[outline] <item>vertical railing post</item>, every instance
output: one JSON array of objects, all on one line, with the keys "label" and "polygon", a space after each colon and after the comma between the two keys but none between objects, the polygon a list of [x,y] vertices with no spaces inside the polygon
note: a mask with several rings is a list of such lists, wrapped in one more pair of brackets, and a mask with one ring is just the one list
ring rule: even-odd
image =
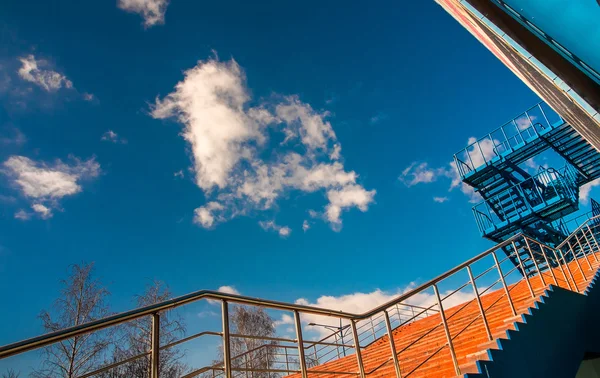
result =
[{"label": "vertical railing post", "polygon": [[371,316],[370,321],[371,327],[373,339],[373,341],[376,341],[376,335],[374,327],[373,319]]},{"label": "vertical railing post", "polygon": [[401,372],[398,359],[392,328],[389,315],[387,310],[383,310],[384,314],[387,332],[388,338],[389,340],[392,357],[397,378],[401,378]]},{"label": "vertical railing post", "polygon": [[316,344],[313,344],[313,352],[316,366],[317,365],[319,365],[319,361],[316,348]]},{"label": "vertical railing post", "polygon": [[402,321],[400,313],[398,304],[395,305],[398,318],[399,324],[400,325],[402,325]]},{"label": "vertical railing post", "polygon": [[557,262],[559,268],[569,288],[569,290],[573,290],[573,288],[567,276],[563,267],[563,265],[560,260],[560,258],[555,249],[550,249],[550,250],[552,253],[556,262]]},{"label": "vertical railing post", "polygon": [[[596,262],[599,262],[598,258],[596,255],[596,253],[600,251],[600,246],[593,232],[588,223],[587,225],[586,225],[590,234],[596,245],[596,252],[593,253],[593,255],[596,260]],[[596,227],[595,225],[594,228]]]},{"label": "vertical railing post", "polygon": [[341,358],[340,352],[339,350],[339,346],[338,344],[339,340],[337,335],[337,331],[336,333],[334,333],[336,347],[336,351],[337,353],[338,359]]},{"label": "vertical railing post", "polygon": [[523,238],[525,242],[530,255],[536,269],[541,280],[543,286],[546,287],[546,283],[544,278],[535,258],[534,253],[529,243],[528,238],[524,236]]},{"label": "vertical railing post", "polygon": [[596,240],[594,235],[589,226],[589,222],[586,226],[588,230],[596,245],[596,251],[594,251],[594,250],[586,235],[586,240],[588,240],[588,244],[590,244],[590,247],[592,255],[597,263],[598,262],[599,262],[598,258],[596,255],[596,253],[599,247],[598,243]]},{"label": "vertical railing post", "polygon": [[363,363],[361,350],[360,349],[360,343],[358,334],[356,326],[356,321],[353,319],[351,319],[351,327],[353,335],[355,351],[358,366],[359,370],[359,374],[360,378],[366,378],[366,376]]},{"label": "vertical railing post", "polygon": [[492,255],[497,269],[500,277],[500,279],[506,294],[513,316],[517,315],[514,305],[510,296],[510,293],[507,285],[506,284],[504,276],[497,257],[495,251],[494,251],[490,254]]},{"label": "vertical railing post", "polygon": [[460,376],[461,374],[459,366],[453,344],[452,339],[445,315],[442,303],[437,286],[437,283],[433,285],[434,292],[436,297],[440,315],[445,332],[447,340],[448,345],[455,370],[456,375]]},{"label": "vertical railing post", "polygon": [[[588,264],[589,269],[592,271],[593,269],[590,261],[585,250],[585,249],[577,235],[574,235],[577,242],[582,252],[584,257],[586,260]],[[582,235],[584,232],[582,228],[582,230]],[[591,246],[587,245],[590,247],[591,250]]]},{"label": "vertical railing post", "polygon": [[159,313],[153,313],[152,316],[152,322],[151,345],[151,361],[150,378],[158,378],[159,376],[160,358],[159,354],[160,348],[160,317]]},{"label": "vertical railing post", "polygon": [[532,298],[535,298],[535,295],[533,289],[529,280],[529,277],[526,271],[518,250],[514,242],[512,242],[512,245],[516,255],[524,277],[529,290]]},{"label": "vertical railing post", "polygon": [[480,297],[471,268],[469,265],[466,267],[469,277],[475,296],[480,312],[486,333],[490,342],[493,338],[489,326],[482,303]]},{"label": "vertical railing post", "polygon": [[231,363],[230,333],[229,323],[228,302],[222,299],[222,326],[223,350],[224,372],[224,376],[227,378],[232,378]]},{"label": "vertical railing post", "polygon": [[546,262],[547,266],[548,269],[551,275],[556,286],[559,286],[557,279],[555,275],[554,270],[551,264],[545,251],[544,252],[544,247],[541,243],[537,242],[537,243],[540,248],[540,250]]},{"label": "vertical railing post", "polygon": [[572,281],[576,292],[579,292],[579,287],[578,289],[577,283],[574,277],[569,265],[566,260],[564,253],[563,254],[562,250],[557,250],[560,255],[561,255],[563,262]]},{"label": "vertical railing post", "polygon": [[580,271],[585,282],[586,280],[587,282],[587,277],[586,277],[577,257],[570,243],[570,241],[567,241],[567,244],[569,248],[574,260]]},{"label": "vertical railing post", "polygon": [[301,323],[300,314],[297,310],[294,310],[295,325],[297,337],[298,349],[301,374],[302,378],[308,378],[308,374],[307,372],[303,340]]},{"label": "vertical railing post", "polygon": [[284,346],[284,350],[286,363],[286,373],[291,373],[289,365],[289,362],[287,348],[288,350],[287,346]]}]

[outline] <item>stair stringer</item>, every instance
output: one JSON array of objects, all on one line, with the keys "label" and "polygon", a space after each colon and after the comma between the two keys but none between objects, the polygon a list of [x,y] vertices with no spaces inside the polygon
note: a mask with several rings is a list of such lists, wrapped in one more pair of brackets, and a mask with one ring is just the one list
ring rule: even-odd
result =
[{"label": "stair stringer", "polygon": [[575,377],[586,349],[585,340],[586,326],[585,321],[577,321],[586,318],[586,296],[581,294],[550,285],[534,306],[528,309],[528,313],[521,315],[521,320],[514,323],[515,330],[506,330],[506,338],[496,338],[496,348],[487,349],[488,361],[479,360],[475,362],[479,373],[464,374],[465,378],[520,378]]}]

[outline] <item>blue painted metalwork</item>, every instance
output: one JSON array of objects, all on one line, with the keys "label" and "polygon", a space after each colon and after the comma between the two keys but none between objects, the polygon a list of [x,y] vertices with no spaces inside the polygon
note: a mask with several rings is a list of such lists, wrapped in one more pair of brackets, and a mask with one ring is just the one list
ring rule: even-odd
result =
[{"label": "blue painted metalwork", "polygon": [[497,241],[501,241],[508,237],[513,235],[525,226],[532,225],[542,218],[548,221],[554,221],[566,214],[577,210],[578,198],[577,172],[570,165],[566,165],[561,171],[552,168],[544,169],[539,173],[493,195],[484,195],[485,191],[480,191],[486,199],[472,208],[479,230],[484,237]]},{"label": "blue painted metalwork", "polygon": [[[563,118],[542,101],[480,139],[471,141],[469,145],[454,155],[456,168],[462,180],[480,194],[483,201],[472,208],[479,231],[483,237],[499,243],[522,231],[548,245],[559,245],[569,233],[569,223],[562,218],[578,210],[580,186],[600,177],[600,153],[573,129]],[[534,176],[519,166],[547,150],[552,150],[566,161],[562,169],[540,167]],[[519,246],[507,246],[505,251],[509,257],[513,249],[527,251]],[[600,205],[594,201],[593,205],[600,216]],[[530,268],[526,267],[523,274],[527,274]]]},{"label": "blue painted metalwork", "polygon": [[555,112],[543,102],[532,107],[482,138],[478,139],[454,155],[455,164],[462,181],[478,190],[503,180],[499,176],[499,171],[512,173],[514,167],[551,148],[560,155],[583,176],[577,179],[581,185],[600,177],[600,153],[592,146]]}]

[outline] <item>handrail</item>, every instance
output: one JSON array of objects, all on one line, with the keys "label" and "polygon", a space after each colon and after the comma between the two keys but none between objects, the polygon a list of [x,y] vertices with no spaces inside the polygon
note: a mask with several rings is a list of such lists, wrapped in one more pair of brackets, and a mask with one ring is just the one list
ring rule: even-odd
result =
[{"label": "handrail", "polygon": [[[357,314],[311,306],[301,305],[205,290],[195,292],[162,302],[121,313],[81,325],[0,347],[0,359],[35,349],[79,335],[99,330],[145,316],[151,315],[154,328],[160,319],[160,312],[168,310],[203,299],[218,300],[222,302],[223,331],[201,333],[184,338],[168,345],[160,346],[154,336],[157,331],[153,331],[153,345],[150,351],[104,367],[98,371],[104,371],[145,355],[151,354],[151,377],[155,377],[158,370],[158,351],[205,334],[219,335],[223,337],[225,362],[223,367],[208,366],[208,369],[224,370],[230,378],[231,372],[239,370],[231,367],[231,361],[242,356],[231,356],[229,350],[229,337],[244,337],[289,342],[297,345],[301,376],[306,377],[307,368],[304,357],[307,343],[311,348],[317,345],[342,346],[354,349],[362,377],[365,373],[360,350],[364,348],[357,330],[357,322],[370,318],[374,340],[376,336],[372,322],[384,315],[388,337],[392,337],[393,329],[390,324],[389,311],[394,306],[422,308],[426,311],[437,305],[442,322],[425,334],[428,334],[443,326],[447,339],[447,346],[450,350],[456,373],[461,374],[452,342],[457,335],[451,335],[447,324],[461,309],[446,318],[442,302],[468,285],[473,286],[484,324],[489,334],[485,311],[481,304],[479,297],[483,294],[476,289],[475,280],[490,271],[491,268],[474,278],[470,267],[480,260],[492,255],[500,277],[492,286],[502,283],[512,311],[516,315],[505,278],[510,276],[520,267],[533,298],[534,294],[526,269],[535,274],[533,267],[544,282],[541,268],[552,269],[551,261],[556,261],[570,290],[571,286],[562,266],[564,265],[577,291],[580,291],[565,258],[570,253],[577,259],[576,245],[563,253],[557,248],[552,248],[520,232],[438,276],[364,313]],[[229,302],[257,306],[286,311],[293,311],[297,334],[296,338],[264,337],[229,333],[227,306]],[[337,334],[336,332],[316,342],[302,340],[301,313],[306,313],[349,320],[352,332],[353,344],[321,342]],[[441,298],[438,285],[444,280],[463,270],[467,269],[470,280],[449,294],[446,291]],[[438,301],[427,308],[401,303],[429,289],[433,289]],[[564,240],[559,246],[560,247],[574,238],[581,249],[583,244],[593,248],[584,231],[585,241],[580,242],[580,230],[599,219],[600,215],[588,219]],[[519,264],[507,272],[501,269],[500,265],[516,253]],[[546,266],[538,265],[535,255],[539,253],[529,245],[529,241],[537,244],[546,260]],[[511,244],[512,249],[505,259],[499,262],[496,253]],[[390,341],[393,359],[389,360],[394,362],[398,374],[399,369],[395,345]],[[586,279],[578,260],[574,260],[581,274]],[[377,325],[377,333],[383,329],[381,320]],[[520,257],[522,247],[530,253]],[[545,247],[552,253],[549,257],[544,251]],[[597,245],[593,231],[591,235]],[[315,347],[315,358],[319,358]],[[587,264],[592,269],[589,259]],[[527,247],[523,247],[524,240]]]},{"label": "handrail", "polygon": [[101,319],[50,333],[0,347],[0,359],[43,347],[79,335],[103,329],[108,327],[167,310],[204,299],[210,299],[249,305],[256,305],[278,310],[303,312],[317,315],[330,316],[356,321],[368,318],[387,308],[404,301],[439,282],[508,244],[523,234],[519,233],[440,275],[387,302],[361,314],[357,314],[323,308],[263,299],[208,290],[201,290],[155,304],[124,312]]},{"label": "handrail", "polygon": [[569,240],[572,236],[570,235],[573,235],[578,232],[591,221],[600,218],[600,215],[596,216],[591,218],[589,218],[585,221],[578,227],[572,232],[571,232],[569,237],[565,238],[560,244],[555,247],[555,249],[561,249]]}]

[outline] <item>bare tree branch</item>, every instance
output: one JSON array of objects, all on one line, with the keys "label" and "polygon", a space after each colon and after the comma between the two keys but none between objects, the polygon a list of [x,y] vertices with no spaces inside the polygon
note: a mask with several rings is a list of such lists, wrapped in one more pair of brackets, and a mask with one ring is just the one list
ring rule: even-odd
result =
[{"label": "bare tree branch", "polygon": [[[62,287],[61,294],[50,311],[43,310],[39,316],[45,330],[51,332],[103,318],[109,314],[108,306],[105,301],[109,294],[105,287],[97,280],[93,278],[93,263],[88,264],[71,265],[68,279],[61,280]],[[111,342],[112,331],[108,329],[74,337],[68,340],[56,343],[43,349],[44,360],[41,367],[30,375],[35,378],[57,377],[66,378],[74,378],[95,369],[98,365]]]}]

